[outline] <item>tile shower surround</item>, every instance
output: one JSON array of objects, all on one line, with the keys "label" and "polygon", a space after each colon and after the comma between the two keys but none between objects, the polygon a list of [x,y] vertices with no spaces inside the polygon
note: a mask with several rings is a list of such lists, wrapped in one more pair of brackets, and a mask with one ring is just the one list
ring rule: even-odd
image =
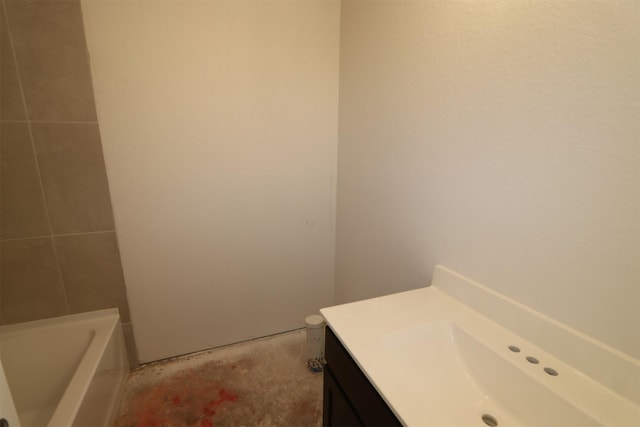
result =
[{"label": "tile shower surround", "polygon": [[119,307],[132,366],[137,363],[132,329],[116,235],[96,112],[87,50],[79,0],[57,0],[38,1],[20,0],[0,0],[0,199],[0,323],[8,324],[111,307]]}]

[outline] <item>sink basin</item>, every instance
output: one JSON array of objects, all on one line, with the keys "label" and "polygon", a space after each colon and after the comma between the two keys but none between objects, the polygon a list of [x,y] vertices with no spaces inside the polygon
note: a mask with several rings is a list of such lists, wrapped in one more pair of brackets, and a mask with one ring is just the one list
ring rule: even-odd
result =
[{"label": "sink basin", "polygon": [[401,368],[407,378],[420,383],[418,389],[425,399],[435,403],[455,425],[466,426],[581,426],[585,427],[602,425],[552,392],[553,382],[562,381],[562,372],[546,373],[541,364],[526,361],[527,353],[510,351],[508,343],[503,348],[493,349],[451,321],[437,321],[385,335],[381,339],[383,348]]}]

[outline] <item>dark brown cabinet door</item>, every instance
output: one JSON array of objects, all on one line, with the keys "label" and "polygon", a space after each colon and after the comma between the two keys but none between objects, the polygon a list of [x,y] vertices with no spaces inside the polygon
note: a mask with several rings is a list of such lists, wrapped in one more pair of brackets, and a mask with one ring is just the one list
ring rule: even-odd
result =
[{"label": "dark brown cabinet door", "polygon": [[323,423],[325,427],[350,426],[382,427],[393,426],[403,426],[360,369],[330,328],[326,327],[325,340],[325,358],[327,362],[324,378],[324,408]]},{"label": "dark brown cabinet door", "polygon": [[326,368],[324,374],[324,391],[323,414],[323,427],[362,427],[364,425],[357,415],[351,404],[346,397],[335,380],[329,368]]}]

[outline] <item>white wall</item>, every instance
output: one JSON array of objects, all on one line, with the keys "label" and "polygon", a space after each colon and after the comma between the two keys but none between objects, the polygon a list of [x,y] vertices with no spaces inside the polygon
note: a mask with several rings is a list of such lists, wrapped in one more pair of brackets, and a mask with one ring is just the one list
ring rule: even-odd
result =
[{"label": "white wall", "polygon": [[335,168],[337,144],[339,5],[338,1],[228,2],[210,1],[86,1],[82,3],[101,133],[135,335],[143,362],[304,326],[304,317],[333,302]]},{"label": "white wall", "polygon": [[550,315],[632,355],[640,357],[640,77],[639,2],[530,2],[508,1],[474,2],[344,2],[341,7],[340,105],[336,269],[336,298],[342,302],[419,287],[430,282],[433,264],[440,263]]}]

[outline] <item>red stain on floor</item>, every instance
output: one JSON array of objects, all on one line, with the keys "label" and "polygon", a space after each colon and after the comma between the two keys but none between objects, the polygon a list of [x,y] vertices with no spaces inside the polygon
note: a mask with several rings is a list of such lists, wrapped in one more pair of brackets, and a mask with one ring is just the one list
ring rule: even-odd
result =
[{"label": "red stain on floor", "polygon": [[203,409],[204,414],[208,416],[212,416],[216,413],[215,409],[220,405],[226,402],[233,402],[237,400],[238,396],[225,390],[226,389],[222,388],[218,391],[218,398],[209,402]]},{"label": "red stain on floor", "polygon": [[141,388],[133,397],[131,404],[132,411],[120,419],[116,425],[120,427],[146,427],[187,426],[214,427],[215,415],[227,409],[229,405],[238,400],[238,395],[210,377],[205,369],[191,369],[176,374],[157,384]]}]

